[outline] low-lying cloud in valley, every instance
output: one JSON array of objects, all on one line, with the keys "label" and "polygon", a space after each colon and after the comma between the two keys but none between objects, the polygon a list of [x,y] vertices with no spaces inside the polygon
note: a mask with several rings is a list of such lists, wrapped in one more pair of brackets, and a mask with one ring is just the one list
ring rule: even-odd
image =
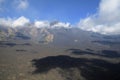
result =
[{"label": "low-lying cloud in valley", "polygon": [[12,27],[15,28],[13,27],[25,26],[25,24],[30,23],[30,20],[26,18],[23,16],[20,17],[16,19],[9,18],[5,19],[6,18],[0,18],[0,25],[8,27]]},{"label": "low-lying cloud in valley", "polygon": [[15,19],[10,18],[4,19],[6,18],[0,18],[0,25],[3,26],[15,28],[16,27],[23,27],[27,26],[30,27],[26,24],[30,24],[34,27],[41,28],[46,28],[44,27],[51,28],[59,28],[63,27],[66,28],[70,28],[70,23],[66,23],[62,22],[54,21],[53,22],[47,21],[36,20],[33,22],[32,22],[27,18],[23,16],[20,17]]}]

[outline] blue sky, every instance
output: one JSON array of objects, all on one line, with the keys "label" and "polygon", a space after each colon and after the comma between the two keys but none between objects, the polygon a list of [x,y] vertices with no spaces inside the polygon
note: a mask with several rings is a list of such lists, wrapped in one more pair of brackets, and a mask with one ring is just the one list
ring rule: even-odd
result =
[{"label": "blue sky", "polygon": [[[56,20],[64,22],[69,22],[73,24],[78,22],[82,18],[84,18],[97,12],[97,10],[99,6],[100,0],[0,0],[1,4],[0,2],[0,17],[5,17],[5,18],[7,17],[14,18],[22,16],[24,16],[28,18],[32,21],[37,20],[47,20],[51,21]],[[20,3],[20,1],[22,1],[26,3],[27,4],[23,4],[23,8],[22,9],[22,5],[19,9],[18,6]]]},{"label": "blue sky", "polygon": [[[77,27],[83,30],[97,32],[97,33],[113,35],[120,35],[120,0],[0,0],[0,25],[5,25],[10,26],[8,25],[17,26],[19,25],[23,26],[27,23],[32,23],[37,27],[43,26],[43,27],[47,25],[48,27],[50,23],[52,21],[58,21],[60,22],[56,25],[58,26],[69,27],[69,24],[75,27]],[[47,20],[47,24],[46,22]]]}]

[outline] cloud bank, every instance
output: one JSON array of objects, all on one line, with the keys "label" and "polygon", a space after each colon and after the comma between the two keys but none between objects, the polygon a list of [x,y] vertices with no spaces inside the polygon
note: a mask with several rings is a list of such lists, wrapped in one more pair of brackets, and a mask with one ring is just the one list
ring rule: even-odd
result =
[{"label": "cloud bank", "polygon": [[10,27],[14,28],[19,27],[27,27],[25,26],[29,27],[27,24],[31,25],[32,27],[41,28],[63,28],[61,27],[66,28],[70,28],[70,26],[71,28],[70,23],[59,22],[53,21],[54,22],[46,21],[36,20],[33,22],[32,22],[27,18],[23,16],[20,17],[15,19],[9,18],[5,19],[7,18],[0,18],[0,26]]},{"label": "cloud bank", "polygon": [[22,16],[16,19],[9,18],[5,19],[6,18],[0,18],[0,25],[3,26],[10,27],[14,27],[12,28],[23,26],[21,27],[26,26],[24,25],[30,23],[30,20],[26,18],[23,16]]},{"label": "cloud bank", "polygon": [[103,34],[111,35],[115,35],[120,34],[120,3],[119,5],[120,1],[120,0],[101,0],[101,2],[99,6],[98,12],[97,13],[86,18],[79,21],[81,22],[78,23],[78,27],[84,30],[91,31]]},{"label": "cloud bank", "polygon": [[23,16],[21,16],[21,17],[13,21],[12,26],[16,27],[19,26],[25,26],[25,24],[30,23],[30,20],[26,18]]}]

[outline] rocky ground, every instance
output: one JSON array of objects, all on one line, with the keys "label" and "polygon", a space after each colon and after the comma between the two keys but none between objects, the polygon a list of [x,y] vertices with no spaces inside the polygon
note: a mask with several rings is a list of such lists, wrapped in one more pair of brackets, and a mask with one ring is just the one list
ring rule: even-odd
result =
[{"label": "rocky ground", "polygon": [[[25,43],[25,41],[20,41],[18,42],[13,42],[17,44],[16,45],[10,44],[1,44],[0,49],[0,80],[119,80],[120,78],[120,68],[119,70],[120,64],[120,55],[118,51],[116,51],[110,52],[110,50],[103,51],[99,49],[94,51],[95,50],[89,49],[84,49],[69,47],[57,47],[53,45],[43,44],[38,44],[30,42],[29,43]],[[115,56],[111,53],[116,53],[114,54],[118,56]],[[108,54],[105,53],[108,52]]]}]

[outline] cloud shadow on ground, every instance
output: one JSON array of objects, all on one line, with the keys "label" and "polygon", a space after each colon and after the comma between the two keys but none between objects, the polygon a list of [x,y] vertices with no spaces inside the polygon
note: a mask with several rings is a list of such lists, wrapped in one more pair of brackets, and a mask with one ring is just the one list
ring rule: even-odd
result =
[{"label": "cloud shadow on ground", "polygon": [[37,69],[32,73],[35,74],[42,73],[46,73],[52,69],[54,69],[59,68],[64,70],[68,70],[72,68],[74,68],[78,69],[83,77],[87,79],[85,80],[120,80],[120,63],[116,64],[110,63],[106,61],[97,59],[89,59],[91,60],[81,58],[77,58],[63,55],[59,55],[61,56],[50,56],[39,59],[36,59],[32,60],[32,62],[34,66]]}]

